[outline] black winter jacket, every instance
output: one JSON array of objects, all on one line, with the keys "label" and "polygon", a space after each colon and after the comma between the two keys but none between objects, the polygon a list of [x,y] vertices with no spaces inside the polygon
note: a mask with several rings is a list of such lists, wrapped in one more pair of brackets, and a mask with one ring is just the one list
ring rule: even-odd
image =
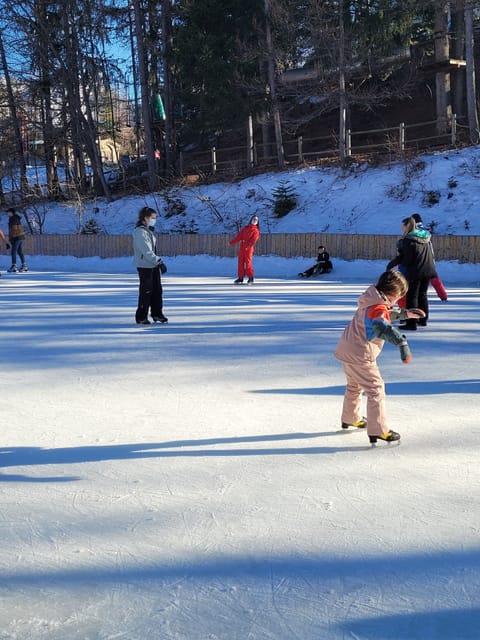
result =
[{"label": "black winter jacket", "polygon": [[400,242],[398,259],[401,270],[409,281],[425,279],[430,279],[436,276],[436,268],[430,241],[431,237],[428,231],[422,229],[418,229],[407,234]]}]

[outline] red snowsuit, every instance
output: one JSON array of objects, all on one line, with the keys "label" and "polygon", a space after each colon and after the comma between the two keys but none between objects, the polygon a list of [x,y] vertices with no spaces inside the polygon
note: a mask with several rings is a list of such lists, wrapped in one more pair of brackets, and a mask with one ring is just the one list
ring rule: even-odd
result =
[{"label": "red snowsuit", "polygon": [[252,259],[254,251],[254,246],[258,240],[260,235],[260,232],[257,225],[253,224],[249,224],[241,229],[237,235],[228,243],[231,246],[240,242],[240,246],[238,256],[238,277],[243,278],[246,276],[250,278],[254,278],[254,272],[252,263]]}]

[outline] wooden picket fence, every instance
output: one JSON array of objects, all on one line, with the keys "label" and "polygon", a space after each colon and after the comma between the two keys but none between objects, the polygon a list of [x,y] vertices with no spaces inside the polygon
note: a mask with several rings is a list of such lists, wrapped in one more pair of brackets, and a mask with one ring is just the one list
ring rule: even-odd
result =
[{"label": "wooden picket fence", "polygon": [[[316,256],[318,245],[324,245],[332,257],[347,260],[363,259],[368,260],[389,260],[396,255],[396,242],[400,236],[384,235],[333,234],[309,233],[268,234],[263,233],[255,249],[256,255],[272,255],[284,257],[299,257],[310,258]],[[79,257],[92,257],[97,256],[103,258],[126,257],[132,255],[132,243],[130,235],[45,235],[28,235],[24,244],[24,250],[27,255],[59,255]],[[159,252],[164,256],[193,255],[206,255],[222,257],[234,257],[237,253],[238,247],[230,247],[228,241],[232,236],[225,234],[158,234]],[[445,236],[435,235],[432,240],[437,260],[457,260],[463,263],[480,263],[480,236]]]}]

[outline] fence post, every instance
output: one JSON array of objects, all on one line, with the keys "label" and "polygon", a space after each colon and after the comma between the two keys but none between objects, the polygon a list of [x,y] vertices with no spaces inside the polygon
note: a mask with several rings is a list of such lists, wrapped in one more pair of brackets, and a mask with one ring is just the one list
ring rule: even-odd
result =
[{"label": "fence post", "polygon": [[346,134],[346,156],[349,157],[352,155],[352,146],[351,129],[347,129]]},{"label": "fence post", "polygon": [[216,174],[217,168],[216,148],[214,145],[211,150],[212,170],[213,174]]},{"label": "fence post", "polygon": [[451,141],[452,145],[456,145],[457,124],[457,120],[455,112],[453,115],[452,113],[451,126]]},{"label": "fence post", "polygon": [[297,141],[298,157],[298,161],[299,163],[303,163],[303,136],[300,136]]},{"label": "fence post", "polygon": [[179,153],[179,168],[180,176],[183,176],[184,174],[184,164],[183,153],[181,150]]},{"label": "fence post", "polygon": [[399,147],[401,152],[405,152],[405,131],[406,131],[404,122],[401,122],[399,126]]}]

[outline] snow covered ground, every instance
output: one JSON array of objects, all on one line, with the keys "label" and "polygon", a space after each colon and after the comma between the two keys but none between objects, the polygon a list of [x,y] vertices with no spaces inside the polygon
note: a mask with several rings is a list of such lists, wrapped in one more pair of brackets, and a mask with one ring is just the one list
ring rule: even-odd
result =
[{"label": "snow covered ground", "polygon": [[0,350],[3,359],[1,465],[0,640],[475,640],[480,626],[479,390],[480,266],[439,263],[439,272],[449,289],[449,301],[443,304],[431,294],[431,321],[428,327],[408,336],[414,359],[405,367],[396,349],[387,344],[379,361],[386,382],[391,426],[402,434],[401,444],[369,447],[366,434],[338,432],[344,377],[332,354],[339,335],[354,311],[357,295],[381,273],[385,264],[336,261],[334,273],[308,282],[295,277],[305,261],[255,258],[257,281],[253,287],[233,287],[234,259],[170,258],[165,283],[165,312],[170,324],[138,328],[133,322],[138,283],[130,259],[105,261],[33,257],[27,274],[1,275]]},{"label": "snow covered ground", "polygon": [[[260,218],[262,231],[283,233],[302,232],[378,234],[400,234],[400,220],[414,212],[421,213],[425,223],[432,226],[436,234],[480,235],[480,158],[478,146],[465,149],[432,154],[385,166],[353,165],[345,170],[334,168],[324,169],[312,167],[253,176],[244,180],[169,190],[167,203],[166,192],[117,199],[110,203],[101,198],[88,202],[79,202],[66,207],[64,203],[38,204],[37,213],[44,218],[44,232],[49,233],[74,233],[91,219],[104,231],[111,234],[131,234],[139,209],[146,205],[154,207],[160,215],[156,231],[197,231],[201,233],[233,233],[256,213]],[[273,194],[282,182],[287,184],[297,196],[297,206],[285,218],[275,218],[273,214]],[[0,214],[0,227],[6,228],[6,214]],[[34,221],[34,208],[28,207],[27,214]],[[169,215],[175,209],[177,215]]]}]

